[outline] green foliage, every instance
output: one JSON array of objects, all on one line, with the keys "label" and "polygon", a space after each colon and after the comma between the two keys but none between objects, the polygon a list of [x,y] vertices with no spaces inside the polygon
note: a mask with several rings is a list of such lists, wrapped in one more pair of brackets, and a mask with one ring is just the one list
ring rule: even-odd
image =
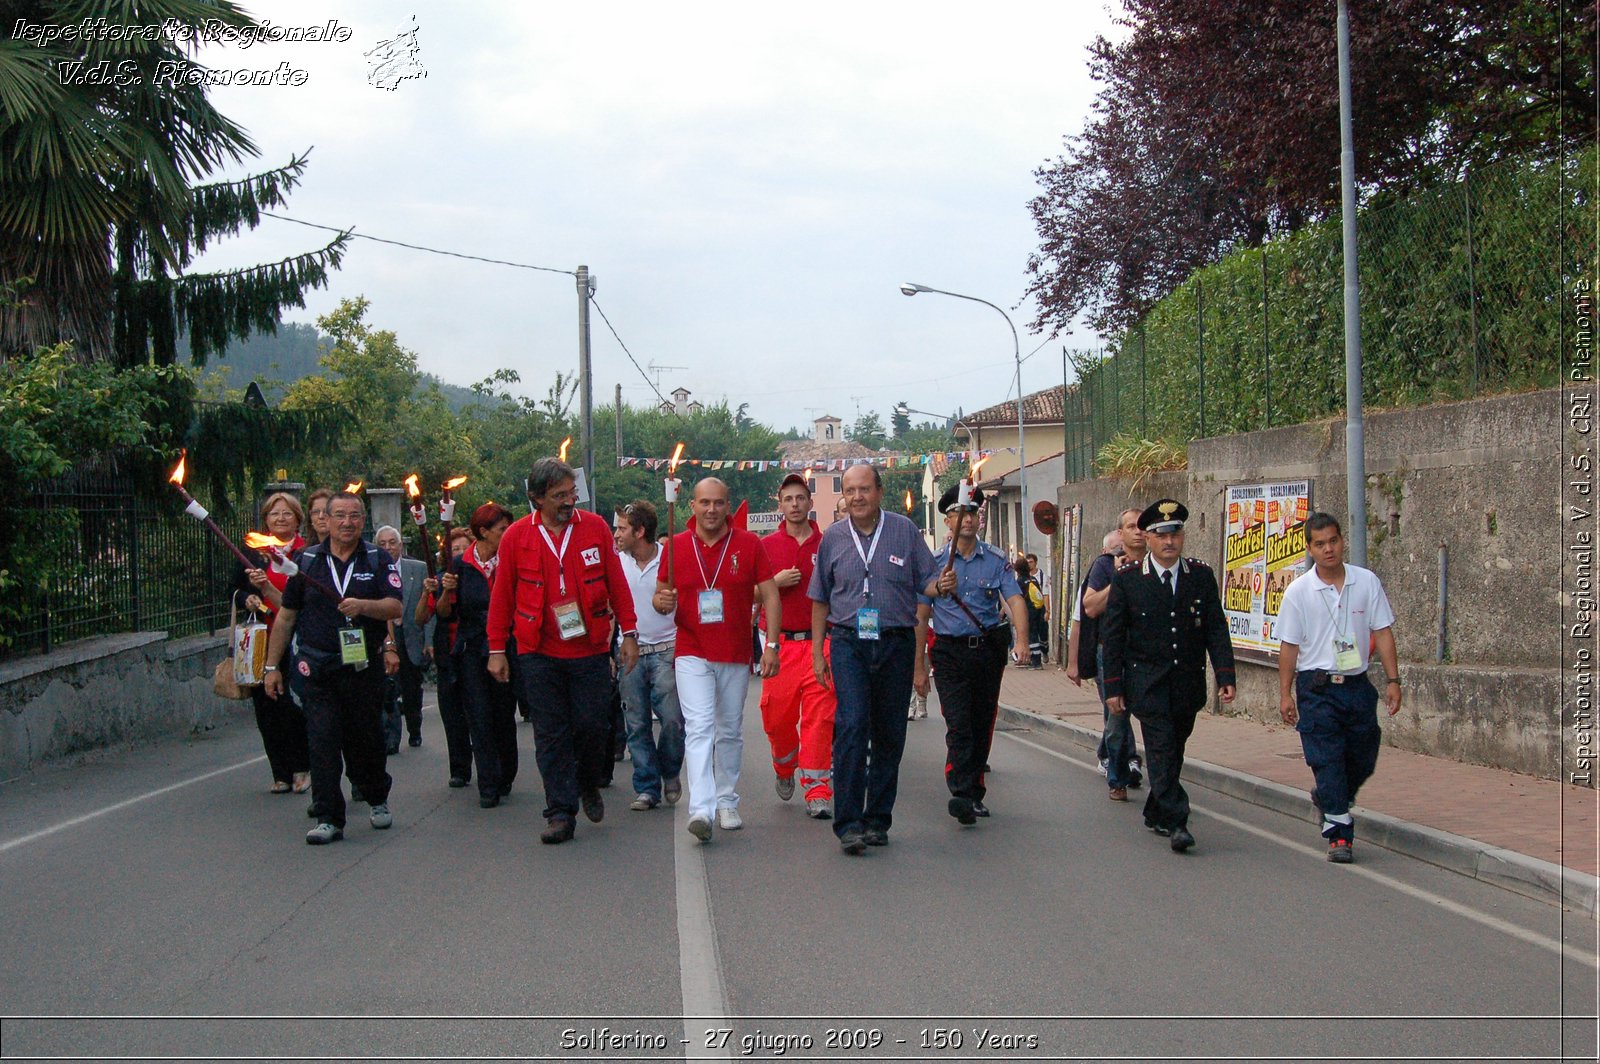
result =
[{"label": "green foliage", "polygon": [[[1593,259],[1594,233],[1584,229],[1600,151],[1590,149],[1565,174],[1571,224],[1565,236],[1566,262],[1557,262],[1560,172],[1554,164],[1505,165],[1408,199],[1370,204],[1358,217],[1364,403],[1393,407],[1556,385],[1558,381],[1561,289]],[[1149,440],[1181,441],[1325,418],[1344,410],[1343,262],[1338,220],[1306,227],[1261,247],[1243,248],[1197,272],[1118,340],[1112,358],[1079,358],[1079,386],[1069,405],[1069,433],[1077,425],[1090,454],[1124,431]],[[1200,377],[1203,322],[1204,389]],[[1467,204],[1471,203],[1470,260]]]},{"label": "green foliage", "polygon": [[1095,462],[1100,475],[1121,478],[1132,478],[1132,490],[1138,490],[1153,472],[1187,468],[1187,453],[1184,447],[1161,440],[1142,439],[1129,433],[1119,433],[1100,448]]}]

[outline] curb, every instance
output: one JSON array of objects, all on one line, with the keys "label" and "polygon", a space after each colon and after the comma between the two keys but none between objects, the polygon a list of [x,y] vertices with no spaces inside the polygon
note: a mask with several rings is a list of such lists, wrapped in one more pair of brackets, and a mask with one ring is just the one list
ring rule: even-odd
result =
[{"label": "curb", "polygon": [[[1360,819],[1362,838],[1367,842],[1516,893],[1600,919],[1600,878],[1497,846],[1356,806]],[[1200,786],[1314,824],[1318,820],[1308,792],[1203,761],[1185,758],[1184,777]],[[999,716],[1006,722],[1057,733],[1092,753],[1098,745],[1101,732],[1002,703]]]}]

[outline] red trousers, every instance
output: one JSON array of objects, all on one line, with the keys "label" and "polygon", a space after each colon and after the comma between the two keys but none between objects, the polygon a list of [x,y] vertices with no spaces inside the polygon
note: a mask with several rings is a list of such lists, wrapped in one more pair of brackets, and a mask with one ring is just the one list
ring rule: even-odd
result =
[{"label": "red trousers", "polygon": [[[774,771],[781,778],[793,777],[798,769],[798,783],[805,799],[832,799],[832,744],[836,703],[834,691],[817,683],[812,660],[813,642],[783,639],[779,649],[779,673],[762,682],[760,705],[763,725],[771,745]],[[824,655],[828,655],[828,646],[824,642]]]}]

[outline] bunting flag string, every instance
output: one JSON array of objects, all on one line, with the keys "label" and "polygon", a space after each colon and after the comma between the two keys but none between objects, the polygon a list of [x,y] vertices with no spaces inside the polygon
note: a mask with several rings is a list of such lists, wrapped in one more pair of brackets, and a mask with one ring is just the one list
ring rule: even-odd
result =
[{"label": "bunting flag string", "polygon": [[[986,449],[978,451],[956,451],[915,454],[888,454],[854,458],[782,459],[723,459],[683,458],[679,466],[693,466],[712,471],[734,470],[759,472],[808,470],[834,472],[858,465],[871,465],[889,469],[932,466],[937,477],[951,466],[988,457],[997,451]],[[617,460],[619,468],[642,467],[651,471],[665,469],[671,461],[665,457],[620,456]],[[1016,448],[1002,448],[1014,454]]]}]

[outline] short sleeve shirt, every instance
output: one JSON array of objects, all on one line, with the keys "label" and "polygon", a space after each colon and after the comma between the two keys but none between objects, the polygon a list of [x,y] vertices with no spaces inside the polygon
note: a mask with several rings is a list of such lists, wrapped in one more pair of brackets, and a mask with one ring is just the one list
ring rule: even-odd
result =
[{"label": "short sleeve shirt", "polygon": [[[692,530],[671,536],[668,549],[672,549],[673,585],[678,591],[676,657],[699,657],[716,663],[749,664],[752,659],[752,612],[757,584],[772,579],[773,571],[758,537],[746,530],[730,528],[725,536],[709,546]],[[721,621],[703,621],[701,617],[701,591],[721,591]],[[665,583],[666,571],[660,570],[659,579]]]},{"label": "short sleeve shirt", "polygon": [[[388,599],[403,600],[402,582],[394,561],[388,554],[363,541],[358,544],[349,562],[341,562],[329,552],[326,544],[303,552],[300,559],[301,573],[289,579],[283,593],[283,608],[297,612],[296,631],[301,645],[326,653],[338,653],[340,648],[338,630],[348,625],[330,597],[307,586],[308,576],[328,585],[345,597],[377,600]],[[361,617],[356,623],[365,630],[369,660],[380,660],[388,622]]]},{"label": "short sleeve shirt", "polygon": [[[858,611],[866,605],[878,609],[880,628],[915,627],[917,595],[938,573],[931,553],[915,524],[902,515],[880,511],[882,534],[874,551],[870,536],[861,536],[848,517],[833,524],[824,532],[818,552],[818,561],[806,594],[813,601],[828,604],[828,622],[833,625],[856,626]],[[870,575],[870,603],[866,582]],[[871,553],[870,567],[864,560]]]},{"label": "short sleeve shirt", "polygon": [[[1114,575],[1118,559],[1110,554],[1101,553],[1093,562],[1086,579],[1086,591],[1100,591],[1109,586]],[[1081,595],[1074,603],[1073,620],[1083,620]]]},{"label": "short sleeve shirt", "polygon": [[761,539],[762,547],[775,574],[791,567],[799,569],[800,580],[790,587],[780,589],[781,613],[781,629],[785,631],[811,631],[811,601],[806,595],[817,560],[822,534],[813,521],[810,533],[804,542],[796,541],[783,526]]},{"label": "short sleeve shirt", "polygon": [[1370,663],[1371,633],[1393,626],[1394,615],[1381,583],[1371,570],[1346,563],[1344,589],[1340,592],[1319,577],[1314,567],[1301,574],[1288,585],[1281,601],[1276,633],[1280,642],[1294,644],[1299,648],[1296,664],[1297,671],[1322,670],[1336,672],[1333,638],[1341,633],[1351,639],[1361,659],[1361,667],[1350,675],[1365,672]]},{"label": "short sleeve shirt", "polygon": [[[931,621],[935,635],[949,637],[972,636],[1001,625],[1005,601],[1022,593],[1014,572],[1001,553],[991,546],[980,542],[969,559],[957,552],[954,570],[957,580],[956,594],[930,598],[919,593],[918,602],[932,607]],[[948,544],[932,558],[937,569],[942,569],[954,547]]]}]

